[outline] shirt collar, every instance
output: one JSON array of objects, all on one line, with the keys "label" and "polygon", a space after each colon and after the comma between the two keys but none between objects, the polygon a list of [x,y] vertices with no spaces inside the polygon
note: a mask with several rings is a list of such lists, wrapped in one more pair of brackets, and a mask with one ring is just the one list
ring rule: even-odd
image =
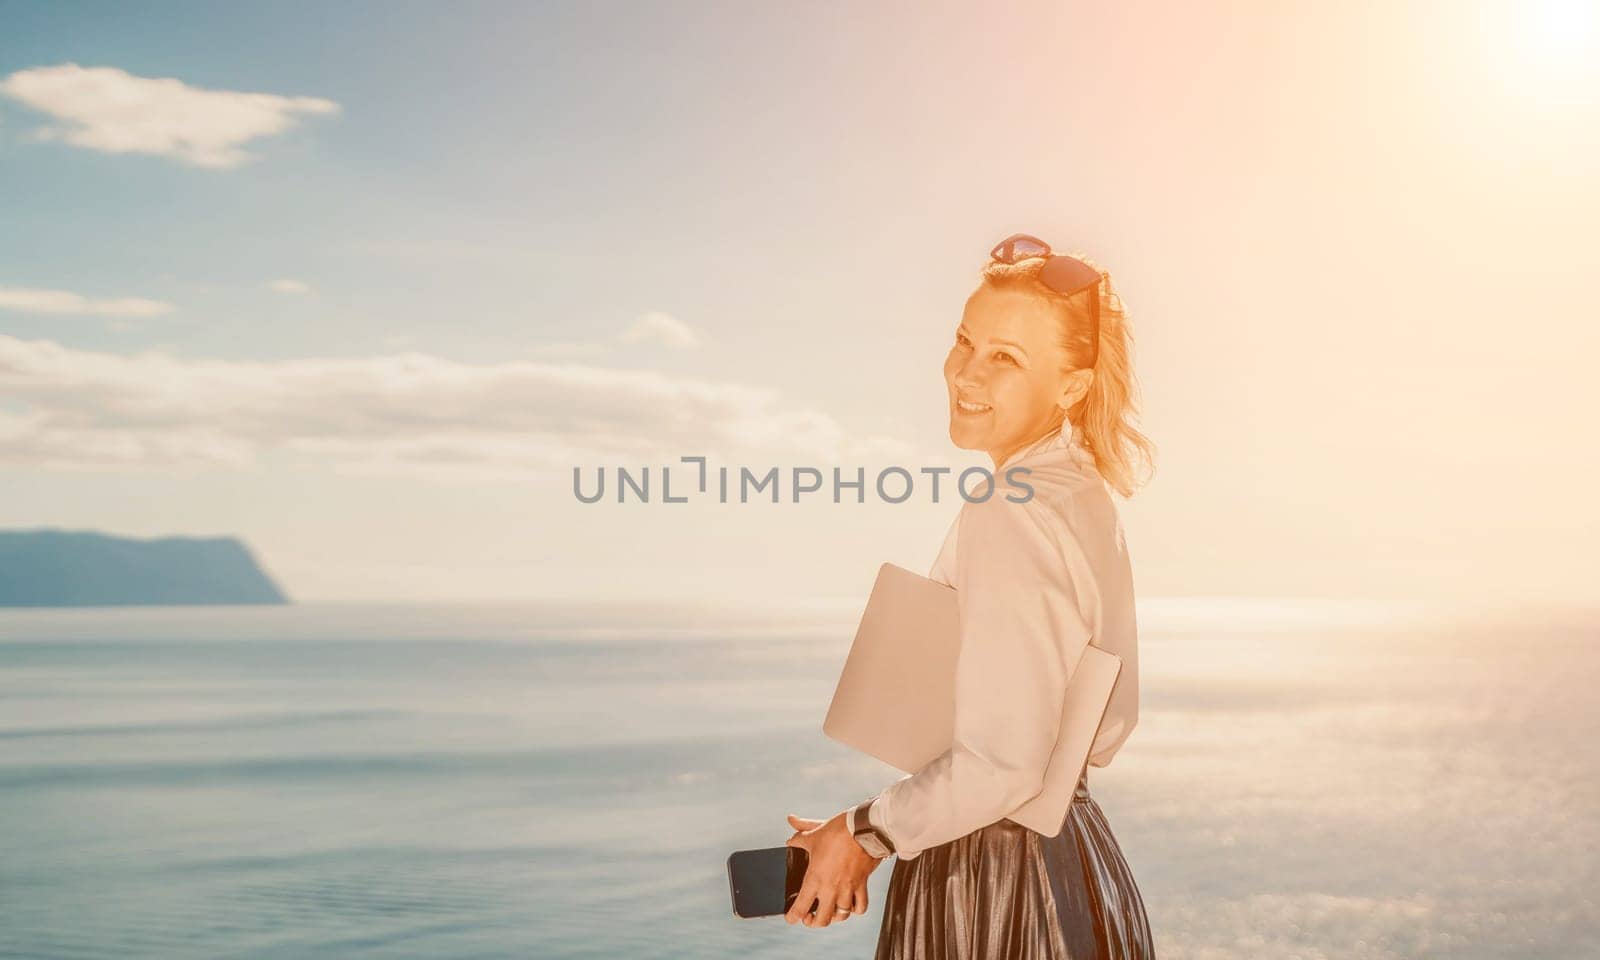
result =
[{"label": "shirt collar", "polygon": [[1028,446],[1011,455],[997,468],[998,472],[1024,459],[1028,459],[1054,450],[1071,448],[1074,441],[1074,431],[1071,422],[1063,419],[1062,425]]}]

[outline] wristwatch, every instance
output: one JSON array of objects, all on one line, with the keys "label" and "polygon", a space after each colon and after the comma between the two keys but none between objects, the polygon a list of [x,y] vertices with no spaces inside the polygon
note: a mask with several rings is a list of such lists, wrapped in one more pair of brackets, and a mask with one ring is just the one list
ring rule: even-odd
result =
[{"label": "wristwatch", "polygon": [[869,808],[878,797],[874,796],[862,802],[853,810],[853,836],[866,852],[875,858],[882,859],[894,853],[894,846],[886,834],[871,823],[868,814]]}]

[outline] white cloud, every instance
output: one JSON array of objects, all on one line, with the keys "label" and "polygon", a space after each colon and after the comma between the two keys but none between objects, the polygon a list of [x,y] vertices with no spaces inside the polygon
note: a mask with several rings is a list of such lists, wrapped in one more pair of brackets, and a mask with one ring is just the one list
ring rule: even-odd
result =
[{"label": "white cloud", "polygon": [[610,348],[605,341],[562,341],[536,345],[531,351],[537,356],[552,359],[571,359],[600,356]]},{"label": "white cloud", "polygon": [[147,317],[165,314],[174,310],[170,303],[135,297],[104,299],[94,299],[68,291],[12,287],[0,287],[0,309],[40,314],[86,315],[116,317]]},{"label": "white cloud", "polygon": [[127,355],[74,349],[46,340],[0,337],[0,462],[42,466],[156,465],[178,463],[246,464],[268,451],[287,451],[387,468],[416,466],[479,467],[569,466],[586,460],[662,462],[685,454],[827,460],[867,453],[902,453],[904,446],[887,437],[850,438],[830,416],[818,410],[788,408],[772,390],[590,365],[518,361],[470,365],[414,351],[365,357],[309,358],[265,362],[178,358],[156,350]]},{"label": "white cloud", "polygon": [[16,71],[0,82],[0,94],[61,121],[36,131],[38,139],[64,141],[73,145],[109,153],[139,153],[172,157],[198,167],[233,168],[251,158],[242,145],[257,138],[278,134],[295,124],[299,116],[337,113],[339,105],[328,99],[206,89],[190,86],[177,79],[140,77],[112,67],[89,67],[67,64]]},{"label": "white cloud", "polygon": [[271,281],[268,285],[271,290],[280,293],[294,295],[301,295],[311,293],[311,285],[299,280],[285,278]]},{"label": "white cloud", "polygon": [[664,312],[652,311],[642,315],[624,330],[605,340],[551,342],[533,347],[535,355],[555,359],[570,359],[601,356],[619,344],[656,343],[680,349],[695,346],[698,342],[698,336],[687,323]]},{"label": "white cloud", "polygon": [[622,342],[654,341],[677,347],[689,347],[698,341],[692,329],[684,322],[668,314],[661,312],[648,312],[640,317],[616,339]]}]

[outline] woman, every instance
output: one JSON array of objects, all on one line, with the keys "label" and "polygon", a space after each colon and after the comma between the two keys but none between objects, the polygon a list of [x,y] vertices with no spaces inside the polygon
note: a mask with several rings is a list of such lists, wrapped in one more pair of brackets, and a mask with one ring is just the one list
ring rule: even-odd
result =
[{"label": "woman", "polygon": [[1082,258],[1056,255],[1039,239],[1018,234],[995,246],[978,288],[969,298],[944,367],[952,439],[959,448],[987,451],[999,477],[1021,478],[1034,492],[1026,500],[1014,490],[964,502],[929,576],[956,588],[961,622],[954,746],[922,769],[824,822],[789,816],[796,832],[788,842],[808,849],[811,863],[787,922],[823,927],[867,910],[867,878],[886,855],[895,854],[875,960],[1055,958],[1059,960],[1145,960],[1154,954],[1143,900],[1101,809],[1088,792],[1086,768],[1059,834],[1045,837],[1005,817],[1039,790],[1060,721],[1067,677],[1087,643],[1120,655],[1123,668],[1090,751],[1088,766],[1106,767],[1138,719],[1138,670],[1132,577],[1123,532],[1109,489],[1130,497],[1135,485],[1131,459],[1151,460],[1151,443],[1129,423],[1135,408],[1129,330],[1110,277]]}]

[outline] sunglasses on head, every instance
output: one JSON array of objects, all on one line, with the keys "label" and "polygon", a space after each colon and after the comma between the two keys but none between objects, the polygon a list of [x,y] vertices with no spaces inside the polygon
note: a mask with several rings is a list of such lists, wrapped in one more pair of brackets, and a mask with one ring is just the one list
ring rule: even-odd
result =
[{"label": "sunglasses on head", "polygon": [[[1103,275],[1098,269],[1074,257],[1054,254],[1047,243],[1031,235],[1018,233],[1004,239],[991,250],[991,260],[1006,264],[1014,264],[1027,259],[1042,258],[1046,261],[1037,274],[1039,281],[1056,293],[1069,297],[1098,287]],[[1090,309],[1093,325],[1091,342],[1097,360],[1100,313],[1099,295],[1097,291],[1090,299]]]},{"label": "sunglasses on head", "polygon": [[1075,257],[1054,254],[1046,242],[1027,234],[1015,234],[998,243],[991,251],[991,259],[1006,264],[1014,264],[1026,259],[1045,258],[1046,262],[1038,274],[1039,280],[1052,290],[1065,296],[1072,296],[1098,284],[1102,277],[1100,271]]}]

